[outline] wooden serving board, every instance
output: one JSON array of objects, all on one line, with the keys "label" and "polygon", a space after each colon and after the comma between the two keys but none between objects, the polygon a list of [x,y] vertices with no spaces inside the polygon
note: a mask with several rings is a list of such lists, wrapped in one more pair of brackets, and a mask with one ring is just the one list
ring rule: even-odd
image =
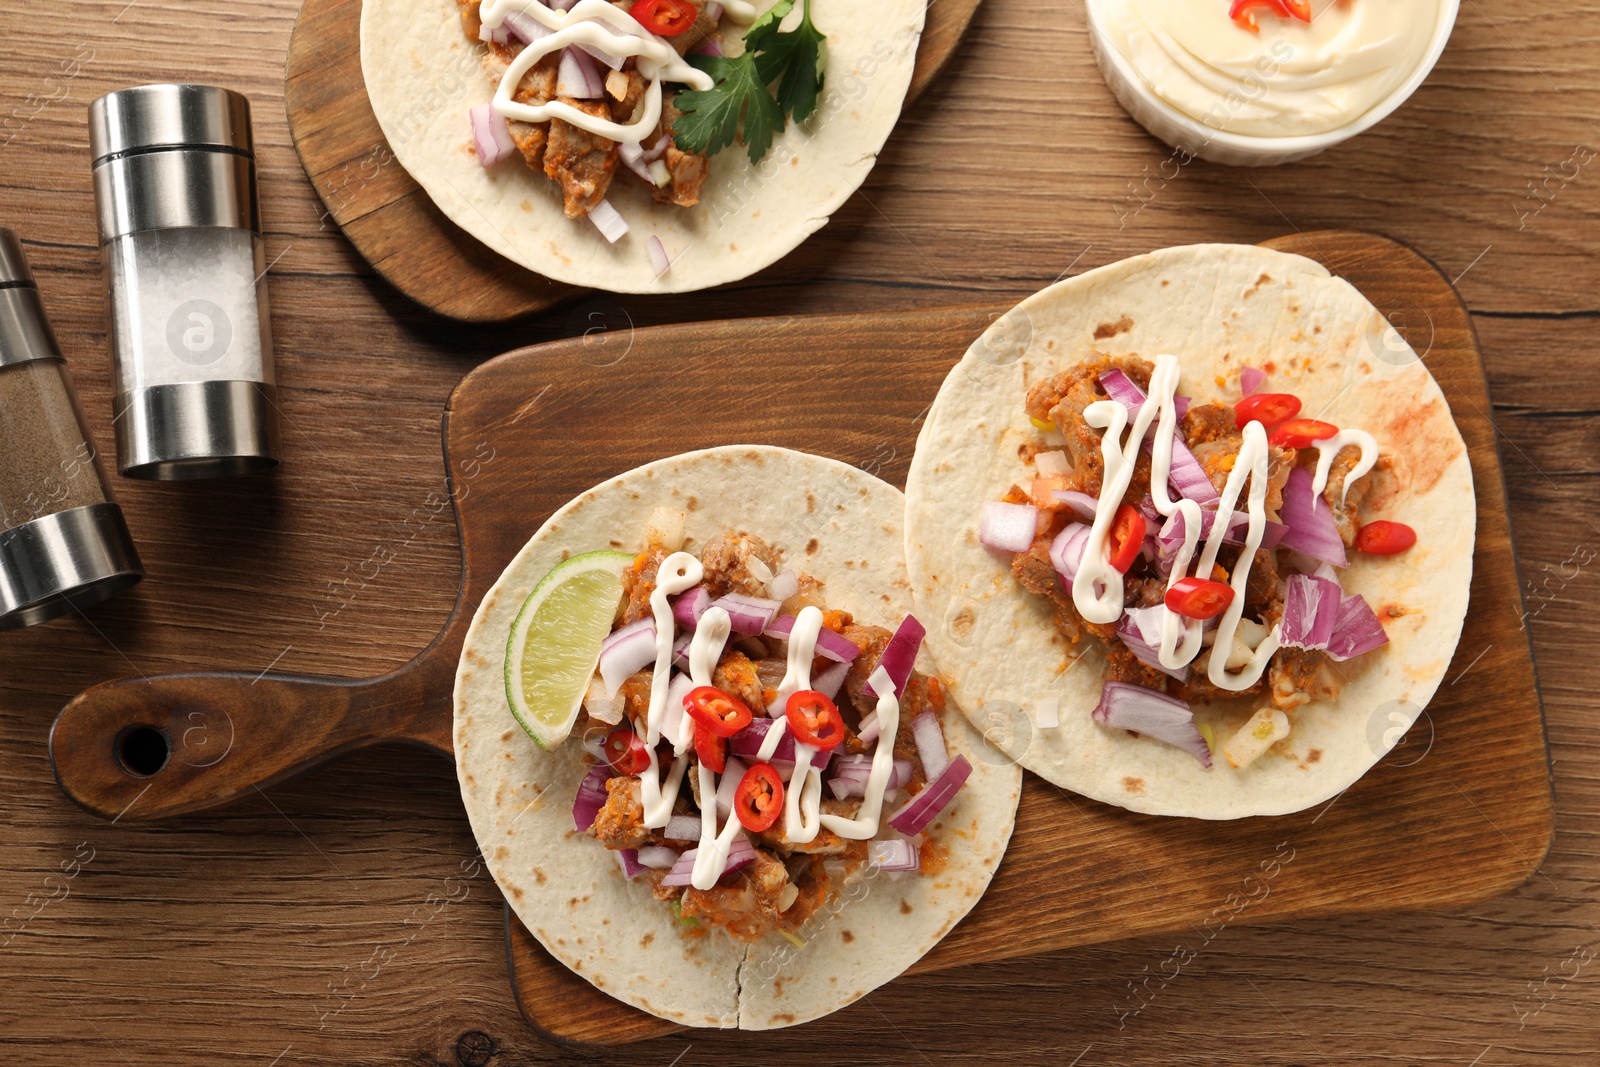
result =
[{"label": "wooden serving board", "polygon": [[[490,250],[449,220],[394,158],[369,102],[361,70],[359,34],[361,0],[304,0],[289,46],[285,70],[285,100],[290,132],[303,166],[326,210],[323,219],[340,227],[357,251],[392,285],[428,309],[466,322],[498,322],[549,309],[585,291],[540,276]],[[926,89],[950,60],[982,0],[931,0],[907,99],[907,107]]]},{"label": "wooden serving board", "polygon": [[[713,322],[592,336],[519,350],[480,366],[455,389],[443,419],[445,453],[463,549],[462,592],[436,642],[409,664],[384,678],[357,681],[243,673],[125,679],[91,688],[64,709],[51,731],[51,754],[58,780],[72,799],[101,817],[143,821],[220,805],[360,746],[406,740],[450,754],[452,676],[471,614],[499,573],[546,516],[583,489],[632,466],[678,452],[721,444],[772,443],[830,455],[902,484],[921,418],[951,365],[1004,306],[862,315]],[[1412,249],[1373,235],[1328,230],[1281,239],[1271,246],[1312,256],[1354,283],[1404,331],[1442,386],[1469,448],[1477,494],[1478,532],[1469,615],[1447,681],[1405,742],[1335,802],[1291,816],[1211,823],[1137,815],[1078,798],[1028,775],[1010,849],[985,899],[913,970],[926,971],[1167,931],[1192,950],[1227,925],[1349,912],[1436,908],[1479,901],[1517,886],[1541,863],[1553,834],[1553,806],[1541,709],[1526,632],[1487,391],[1471,320],[1444,277]],[[611,1000],[552,960],[508,913],[508,954],[518,999],[531,1024],[560,1041],[612,1044],[668,1033],[676,1027]],[[191,715],[227,710],[235,728],[232,752],[216,763],[184,748]],[[1350,710],[1378,738],[1388,726],[1383,708]]]}]

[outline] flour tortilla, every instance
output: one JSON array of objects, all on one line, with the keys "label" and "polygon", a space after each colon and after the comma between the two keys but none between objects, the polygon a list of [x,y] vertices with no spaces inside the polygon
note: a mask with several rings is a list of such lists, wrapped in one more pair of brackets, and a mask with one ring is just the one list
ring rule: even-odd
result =
[{"label": "flour tortilla", "polygon": [[[1312,260],[1251,246],[1200,245],[1174,248],[1122,261],[1053,286],[1021,303],[980,338],[948,376],[926,421],[908,479],[907,552],[917,610],[948,687],[984,735],[1031,770],[1066,789],[1138,812],[1215,819],[1294,812],[1332,797],[1353,783],[1394,745],[1432,697],[1452,658],[1468,603],[1475,529],[1473,483],[1466,450],[1440,389],[1418,356],[1360,293]],[[1394,463],[1393,473],[1376,472],[1363,518],[1395,518],[1417,529],[1418,544],[1403,555],[1383,559],[1354,552],[1339,578],[1347,593],[1360,593],[1381,613],[1392,606],[1406,613],[1386,623],[1389,645],[1336,667],[1345,682],[1339,699],[1290,711],[1293,733],[1246,770],[1232,770],[1220,756],[1210,772],[1183,750],[1091,722],[1103,683],[1103,647],[1090,636],[1070,647],[1054,627],[1046,599],[1027,593],[1010,574],[1008,554],[990,552],[976,540],[979,509],[1025,477],[1018,446],[1041,439],[1022,409],[1027,386],[1095,354],[1178,355],[1184,369],[1179,391],[1200,403],[1237,401],[1239,368],[1273,366],[1266,389],[1299,395],[1307,415],[1369,431]],[[1258,705],[1237,700],[1195,707],[1196,721],[1213,725],[1220,745]],[[1056,701],[1060,727],[1039,727],[1040,704]]]},{"label": "flour tortilla", "polygon": [[951,751],[965,753],[975,769],[962,791],[927,832],[948,846],[948,861],[936,875],[870,875],[848,887],[838,914],[808,926],[803,950],[776,936],[749,947],[716,930],[694,940],[681,936],[667,904],[653,899],[645,880],[626,881],[610,851],[572,827],[571,803],[585,769],[577,737],[550,752],[540,750],[516,724],[507,706],[503,678],[505,641],[519,607],[541,576],[567,555],[603,548],[639,549],[652,511],[660,505],[686,512],[689,551],[726,529],[755,533],[777,548],[781,558],[823,582],[827,603],[873,623],[894,626],[912,608],[901,554],[903,498],[893,487],[837,461],[771,447],[737,446],[686,454],[637,468],[591,489],[550,517],[513,561],[478,608],[463,649],[455,686],[455,753],[464,802],[486,863],[520,919],[552,955],[607,994],[655,1015],[691,1026],[767,1029],[803,1022],[839,1009],[898,975],[932,948],[977,902],[997,868],[1013,827],[1022,773],[954,712],[944,721]]},{"label": "flour tortilla", "polygon": [[[865,180],[898,117],[910,83],[927,0],[812,0],[813,22],[829,37],[825,91],[817,112],[804,125],[789,124],[760,164],[751,164],[741,144],[714,155],[700,206],[688,209],[656,203],[642,184],[619,172],[608,198],[632,229],[613,246],[586,219],[566,219],[557,185],[516,158],[486,169],[477,163],[467,109],[491,99],[494,88],[479,62],[483,48],[465,39],[455,0],[363,0],[361,20],[362,70],[370,101],[395,157],[451,220],[502,256],[559,282],[625,293],[689,292],[740,279],[775,263],[822,226]],[[658,277],[645,247],[651,235],[659,237],[673,265]],[[758,0],[755,6],[765,12],[774,0]]]}]

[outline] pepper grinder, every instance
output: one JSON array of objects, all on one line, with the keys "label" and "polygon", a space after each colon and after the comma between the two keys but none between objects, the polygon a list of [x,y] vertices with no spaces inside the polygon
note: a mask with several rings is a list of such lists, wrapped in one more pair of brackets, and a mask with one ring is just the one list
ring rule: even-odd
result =
[{"label": "pepper grinder", "polygon": [[95,100],[89,110],[94,183],[108,290],[110,335],[118,388],[114,403],[118,467],[124,476],[161,481],[240,475],[276,466],[278,435],[264,261],[248,100],[238,93],[210,86],[165,84],[122,89]]},{"label": "pepper grinder", "polygon": [[144,574],[120,508],[108,495],[61,349],[51,328],[20,241],[10,229],[0,228],[0,630],[32,625],[102,602],[137,583]]}]

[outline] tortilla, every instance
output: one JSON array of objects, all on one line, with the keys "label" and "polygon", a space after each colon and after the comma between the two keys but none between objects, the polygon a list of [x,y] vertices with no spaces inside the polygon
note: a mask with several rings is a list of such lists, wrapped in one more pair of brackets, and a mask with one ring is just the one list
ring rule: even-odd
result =
[{"label": "tortilla", "polygon": [[[948,376],[928,416],[908,477],[907,554],[918,615],[951,694],[990,740],[1031,770],[1066,789],[1134,811],[1215,819],[1296,812],[1341,793],[1392,748],[1432,697],[1451,661],[1468,604],[1475,526],[1473,483],[1466,449],[1441,391],[1418,356],[1359,292],[1312,260],[1252,246],[1200,245],[1168,249],[1113,264],[1047,288],[1002,317],[973,345]],[[1362,593],[1384,621],[1390,644],[1336,666],[1345,682],[1339,699],[1289,711],[1294,732],[1251,766],[1235,771],[1220,757],[1210,772],[1186,751],[1090,721],[1103,685],[1103,646],[1090,637],[1071,647],[1052,624],[1048,602],[1023,590],[1010,573],[1010,554],[991,552],[976,539],[979,510],[1023,476],[1019,445],[1041,440],[1022,407],[1028,385],[1095,354],[1179,357],[1184,372],[1178,391],[1200,403],[1238,401],[1241,367],[1271,368],[1266,390],[1300,396],[1306,414],[1373,433],[1394,470],[1375,472],[1363,519],[1394,518],[1415,527],[1418,544],[1400,556],[1374,557],[1357,552],[1339,576],[1346,593]],[[1245,700],[1195,706],[1196,722],[1213,726],[1218,744],[1231,736],[1256,706]],[[1041,701],[1056,700],[1060,726],[1039,727]]]},{"label": "tortilla", "polygon": [[[813,21],[828,37],[825,91],[815,114],[803,124],[790,123],[760,163],[753,165],[739,143],[714,155],[700,206],[688,208],[657,204],[643,184],[619,174],[608,198],[632,229],[613,246],[585,219],[567,219],[557,186],[516,158],[485,170],[475,156],[467,111],[491,98],[493,87],[480,62],[483,48],[465,39],[455,0],[363,0],[361,18],[361,66],[370,102],[395,157],[449,219],[499,254],[543,276],[573,285],[627,293],[683,293],[741,279],[780,260],[815,231],[862,185],[898,118],[911,78],[925,15],[926,0],[812,0]],[[672,263],[659,277],[645,246],[651,235],[659,237]],[[757,9],[769,9],[773,0],[758,0]]]},{"label": "tortilla", "polygon": [[936,944],[976,904],[997,868],[1013,827],[1022,773],[955,714],[944,719],[950,749],[966,754],[975,769],[963,789],[927,832],[948,847],[948,859],[937,875],[871,874],[847,886],[835,915],[819,914],[805,930],[804,949],[775,936],[748,947],[716,930],[688,939],[642,879],[627,882],[606,847],[572,828],[572,800],[586,768],[575,737],[552,752],[539,749],[516,724],[507,705],[503,679],[505,638],[520,606],[538,580],[565,556],[604,547],[640,549],[651,512],[660,505],[687,513],[687,548],[692,550],[717,533],[734,529],[758,534],[802,570],[822,581],[829,605],[892,627],[912,608],[902,558],[903,496],[892,487],[843,463],[777,448],[744,445],[691,453],[639,467],[589,490],[552,516],[515,558],[479,606],[464,646],[456,681],[454,742],[463,800],[486,863],[518,917],[552,955],[605,993],[654,1015],[692,1026],[768,1029],[804,1022],[843,1007],[901,973]]}]

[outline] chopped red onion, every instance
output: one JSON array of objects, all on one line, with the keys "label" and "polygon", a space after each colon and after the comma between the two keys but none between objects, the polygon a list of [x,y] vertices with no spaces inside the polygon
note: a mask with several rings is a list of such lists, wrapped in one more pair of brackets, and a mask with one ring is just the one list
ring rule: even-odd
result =
[{"label": "chopped red onion", "polygon": [[690,50],[690,54],[713,56],[723,56],[724,52],[720,39],[713,35],[708,36],[692,49]]},{"label": "chopped red onion", "polygon": [[1150,689],[1124,682],[1106,681],[1100,702],[1092,712],[1093,720],[1111,727],[1125,729],[1149,736],[1190,752],[1208,769],[1212,766],[1210,749],[1194,723],[1192,712],[1185,702]]},{"label": "chopped red onion", "polygon": [[723,4],[717,0],[713,0],[705,5],[704,14],[711,22],[716,23],[720,21],[724,12]]},{"label": "chopped red onion", "polygon": [[1037,453],[1033,458],[1035,466],[1041,476],[1067,478],[1071,473],[1071,466],[1063,450],[1056,449]]},{"label": "chopped red onion", "polygon": [[[756,855],[755,848],[741,831],[733,839],[730,845],[727,861],[719,878],[739,869],[753,861]],[[693,848],[683,852],[662,882],[662,886],[691,886],[693,870],[698,852],[698,848]]]},{"label": "chopped red onion", "polygon": [[920,850],[907,839],[883,839],[872,841],[869,847],[869,866],[889,872],[920,872]]},{"label": "chopped red onion", "polygon": [[1176,669],[1166,667],[1161,663],[1159,650],[1163,615],[1167,609],[1159,605],[1126,609],[1117,627],[1118,636],[1139,661],[1176,679],[1181,683],[1187,683],[1190,675],[1190,664]]},{"label": "chopped red onion", "polygon": [[[1114,369],[1099,375],[1099,381],[1111,398],[1123,404],[1128,410],[1128,418],[1131,423],[1137,416],[1142,405],[1147,398],[1143,390],[1120,370]],[[1177,420],[1182,420],[1186,415],[1191,403],[1191,398],[1174,395],[1174,406]]]},{"label": "chopped red onion", "polygon": [[1240,377],[1241,390],[1244,396],[1249,396],[1259,392],[1267,377],[1266,372],[1254,367],[1247,366],[1240,369]]},{"label": "chopped red onion", "polygon": [[[851,641],[840,634],[823,626],[819,632],[815,648],[816,653],[825,658],[841,663],[850,663],[860,654],[860,648]],[[787,641],[792,632],[796,616],[784,615],[773,620],[761,632],[765,636]]]},{"label": "chopped red onion", "polygon": [[1334,633],[1343,595],[1337,582],[1327,578],[1294,573],[1287,578],[1279,640],[1283,646],[1314,650],[1326,649]]},{"label": "chopped red onion", "polygon": [[[926,632],[924,628],[914,616],[907,614],[886,646],[880,659],[879,669],[886,671],[893,682],[896,698],[902,694],[914,668],[915,660]],[[869,699],[876,700],[879,695],[874,684],[877,675],[875,671],[861,691]]]},{"label": "chopped red onion", "polygon": [[599,659],[599,667],[607,698],[614,697],[624,680],[654,661],[656,654],[656,639],[654,619],[646,618],[619,629],[608,636],[602,643]]},{"label": "chopped red onion", "polygon": [[[1183,545],[1186,533],[1186,522],[1180,509],[1166,518],[1156,536],[1162,556],[1174,556]],[[1223,538],[1225,544],[1245,545],[1249,525],[1249,516],[1246,512],[1234,511]],[[1287,528],[1281,523],[1266,519],[1260,549],[1269,550],[1276,548],[1282,540]],[[1212,509],[1201,509],[1201,530],[1197,544],[1202,544],[1210,536],[1218,512]]]},{"label": "chopped red onion", "polygon": [[726,611],[730,617],[731,628],[734,633],[753,635],[761,634],[773,621],[781,605],[781,601],[735,593],[730,593],[714,601],[714,605]]},{"label": "chopped red onion", "polygon": [[573,814],[575,829],[586,832],[593,824],[601,808],[608,798],[607,782],[614,774],[606,763],[598,763],[590,767],[580,784],[574,801]]},{"label": "chopped red onion", "polygon": [[555,93],[560,97],[584,100],[599,99],[604,96],[604,79],[600,74],[593,58],[588,52],[579,48],[569,47],[562,50]]},{"label": "chopped red onion", "polygon": [[935,713],[930,709],[924,711],[912,721],[911,730],[924,771],[925,778],[931,781],[937,779],[949,764],[949,758],[939,721]]},{"label": "chopped red onion", "polygon": [[1287,528],[1280,541],[1280,545],[1341,567],[1348,566],[1345,550],[1330,508],[1326,501],[1313,491],[1313,475],[1307,468],[1297,466],[1290,472],[1282,494],[1281,521]]},{"label": "chopped red onion", "polygon": [[639,861],[637,849],[622,849],[613,851],[625,877],[631,880],[648,868]]},{"label": "chopped red onion", "polygon": [[[675,749],[686,748],[680,742],[686,719],[685,698],[695,687],[692,679],[686,673],[674,673],[670,679],[661,722],[660,737],[673,745]],[[692,732],[687,739],[692,742]]]},{"label": "chopped red onion", "polygon": [[630,231],[627,222],[607,200],[602,199],[590,210],[587,217],[610,243],[614,244]]},{"label": "chopped red onion", "polygon": [[662,158],[666,153],[672,142],[671,135],[664,134],[651,146],[645,150],[644,157],[646,162],[654,162]]},{"label": "chopped red onion", "polygon": [[1069,585],[1074,579],[1090,537],[1091,527],[1082,523],[1069,523],[1057,536],[1053,542],[1050,553],[1051,563]]},{"label": "chopped red onion", "polygon": [[[1175,428],[1173,435],[1169,482],[1185,498],[1194,500],[1202,505],[1219,503],[1220,496],[1184,440],[1182,434]],[[1140,388],[1119,371],[1111,371],[1101,376],[1100,381],[1110,395],[1129,409],[1129,421],[1133,419],[1146,397]],[[1174,397],[1180,420],[1187,413],[1188,398]],[[1152,439],[1147,437],[1144,444],[1147,450],[1152,447]]]},{"label": "chopped red onion", "polygon": [[[594,47],[585,44],[577,44],[573,46],[580,49],[599,62],[614,70],[620,70],[628,57],[616,55],[610,49]],[[601,27],[614,36],[622,37],[631,36],[653,36],[648,34],[643,34],[643,26],[640,27],[640,33],[634,33],[614,25],[600,18],[591,18],[584,21]]]},{"label": "chopped red onion", "polygon": [[507,23],[503,21],[499,27],[491,28],[485,23],[480,24],[479,38],[484,42],[502,45],[509,45],[512,35]]},{"label": "chopped red onion", "polygon": [[502,26],[509,31],[510,35],[524,43],[531,44],[549,35],[553,32],[531,15],[524,12],[510,12],[505,15],[502,21]]},{"label": "chopped red onion", "polygon": [[1030,548],[1037,532],[1038,509],[1031,505],[1016,504],[994,501],[982,504],[979,521],[979,541],[986,546],[1000,551],[1023,552]]},{"label": "chopped red onion", "polygon": [[734,795],[748,768],[742,761],[730,755],[725,764],[725,771],[720,778],[715,798],[718,819],[726,819],[731,815]]},{"label": "chopped red onion", "polygon": [[[730,750],[733,755],[753,760],[759,759],[759,751],[769,731],[780,719],[756,717],[744,728],[730,738]],[[770,761],[793,764],[795,757],[795,740],[793,734],[786,731],[775,747]],[[831,753],[823,750],[814,750],[811,761],[813,767],[823,767],[828,763]]]},{"label": "chopped red onion", "polygon": [[657,845],[643,845],[636,850],[636,861],[645,868],[656,869],[669,869],[674,866],[680,855],[678,851],[665,846]]},{"label": "chopped red onion", "polygon": [[812,689],[826,696],[831,700],[836,699],[851,666],[849,662],[840,662],[831,664],[822,671],[814,673],[812,677]]},{"label": "chopped red onion", "polygon": [[943,811],[971,774],[972,766],[964,756],[957,755],[938,778],[928,784],[889,820],[890,825],[899,832],[908,835],[918,834]]},{"label": "chopped red onion", "polygon": [[701,817],[697,815],[675,815],[670,817],[663,831],[663,836],[670,840],[697,840],[701,837],[702,825]]},{"label": "chopped red onion", "polygon": [[879,739],[881,732],[881,725],[878,720],[876,709],[861,720],[858,736],[863,744],[871,744]]},{"label": "chopped red onion", "polygon": [[1093,522],[1098,505],[1098,501],[1096,497],[1090,494],[1075,490],[1053,490],[1052,494],[1054,498],[1068,505],[1068,509],[1076,516],[1086,522]]},{"label": "chopped red onion", "polygon": [[637,144],[625,141],[618,143],[618,157],[620,161],[643,180],[653,186],[655,182],[642,148]]},{"label": "chopped red onion", "polygon": [[799,574],[791,569],[786,569],[773,577],[767,584],[767,592],[774,600],[785,601],[798,594],[799,590]]},{"label": "chopped red onion", "polygon": [[[654,269],[658,278],[665,274],[671,267],[671,260],[658,236],[652,234],[647,243],[647,251]],[[653,185],[654,180],[652,175],[651,181]]]},{"label": "chopped red onion", "polygon": [[679,595],[673,600],[672,613],[677,623],[686,629],[693,630],[711,603],[709,591],[704,585],[698,585]]},{"label": "chopped red onion", "polygon": [[672,652],[672,665],[687,673],[690,669],[689,654],[689,648],[693,639],[693,632],[684,632],[675,639]]},{"label": "chopped red onion", "polygon": [[1364,598],[1357,593],[1342,600],[1327,649],[1329,656],[1338,661],[1344,661],[1382,646],[1389,641],[1380,621]]},{"label": "chopped red onion", "polygon": [[516,146],[510,135],[507,120],[489,102],[472,107],[469,112],[475,148],[480,164],[486,168],[492,166],[516,151]]}]

